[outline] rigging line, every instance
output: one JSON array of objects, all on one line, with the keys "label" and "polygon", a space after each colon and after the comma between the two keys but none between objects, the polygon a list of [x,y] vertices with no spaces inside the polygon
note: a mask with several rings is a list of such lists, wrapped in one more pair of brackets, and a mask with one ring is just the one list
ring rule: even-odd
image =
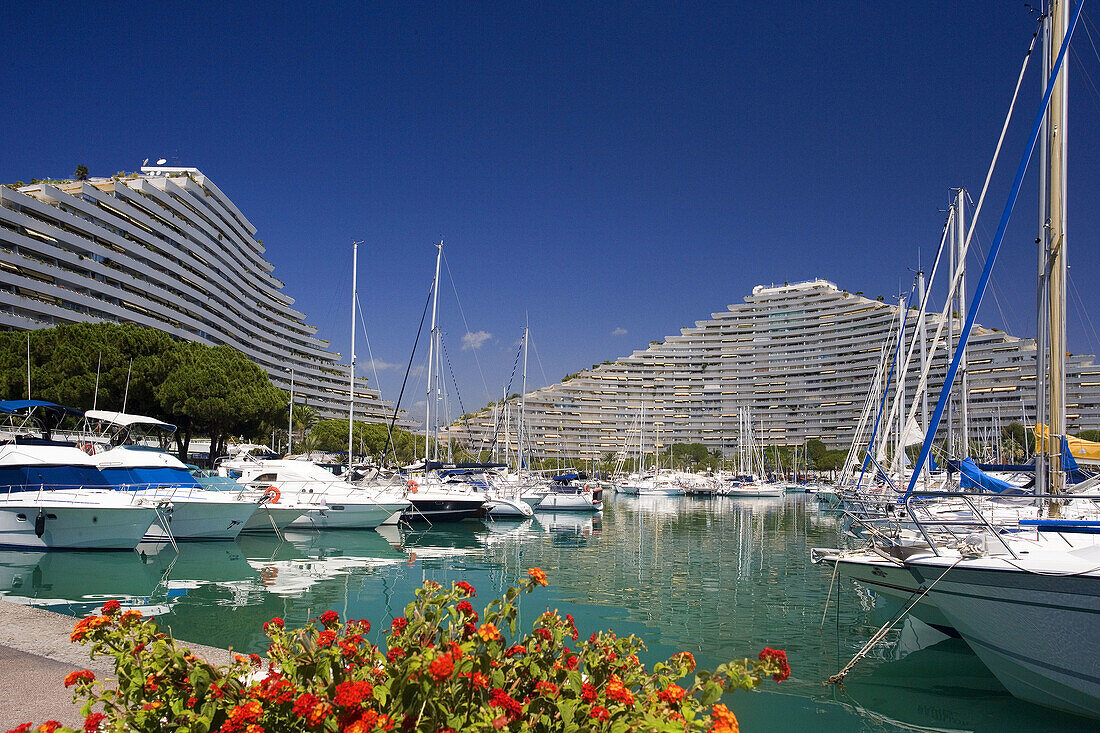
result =
[{"label": "rigging line", "polygon": [[394,427],[409,375],[411,371],[413,362],[430,302],[432,294],[435,288],[434,278],[432,284],[429,288],[424,308],[414,344],[398,398],[394,406],[394,412],[388,427],[387,442],[382,452],[383,460],[392,442],[393,432]]},{"label": "rigging line", "polygon": [[535,351],[536,359],[538,361],[541,374],[542,374],[544,384],[550,384],[546,374],[538,352],[537,347],[533,342],[531,342],[528,335],[528,339],[532,349]]},{"label": "rigging line", "polygon": [[1077,306],[1079,317],[1081,318],[1083,327],[1086,325],[1092,332],[1093,341],[1092,345],[1094,354],[1100,344],[1100,339],[1090,316],[1084,306],[1083,300],[1071,275],[1067,279],[1077,300]]},{"label": "rigging line", "polygon": [[[945,375],[942,389],[928,427],[926,437],[905,495],[912,495],[918,476],[927,458],[948,397],[951,393],[961,358],[965,352],[964,346],[969,338],[1001,244],[1005,234],[1040,133],[1043,127],[1053,91],[1060,74],[1073,32],[1080,16],[1084,0],[1079,0],[1072,15],[1056,59],[1050,69],[1051,74],[1045,86],[1045,90],[1001,216],[997,231],[975,289],[975,294],[959,337],[960,348],[956,350]],[[972,224],[970,232],[975,231]],[[967,245],[970,239],[968,234]]]},{"label": "rigging line", "polygon": [[1087,37],[1098,61],[1100,61],[1100,51],[1097,50],[1097,47],[1092,37],[1091,31],[1088,28],[1093,24],[1087,13],[1082,13],[1084,24],[1085,33]]},{"label": "rigging line", "polygon": [[[1010,105],[987,172],[962,250],[961,258],[965,259],[971,243],[990,184],[992,176],[997,164],[1010,123],[1013,117],[1015,107],[1025,74],[1038,38],[1042,23],[1040,19],[1022,64]],[[958,271],[952,274],[947,300],[940,316],[932,343],[938,344],[949,319],[950,303],[962,273]],[[931,357],[922,369],[917,388],[917,394],[927,388],[928,378],[935,359]],[[919,402],[914,401],[906,418],[906,424],[915,418]],[[996,250],[997,242],[995,238],[992,252]]]},{"label": "rigging line", "polygon": [[[378,401],[382,402],[382,382],[378,382],[378,369],[374,359],[374,352],[371,348],[371,337],[366,335],[366,317],[363,313],[363,305],[359,299],[359,294],[355,293],[355,307],[359,309],[359,322],[360,326],[363,330],[363,340],[366,341],[366,353],[371,359],[371,370],[374,374],[374,383],[378,392]],[[390,446],[394,453],[394,463],[397,463],[397,446]],[[384,463],[386,459],[386,449],[383,447],[381,459]],[[347,460],[351,465],[351,457]]]},{"label": "rigging line", "polygon": [[506,407],[510,391],[512,385],[522,352],[522,341],[517,349],[517,353],[507,385],[504,391],[504,398],[501,403],[501,409],[498,413],[492,442],[489,449],[490,453],[495,450],[499,437],[500,430],[505,418],[506,411]]},{"label": "rigging line", "polygon": [[1100,94],[1087,69],[1080,57],[1075,50],[1071,49],[1072,59],[1077,62],[1077,68],[1083,75],[1087,82],[1087,86],[1092,93],[1092,100],[1095,104],[1098,98],[1100,98]]},{"label": "rigging line", "polygon": [[459,388],[455,377],[452,363],[442,335],[440,333],[440,343],[448,369],[462,415],[462,420],[466,428],[469,441],[470,448],[474,449],[474,440],[468,420],[468,416],[464,407]]},{"label": "rigging line", "polygon": [[382,400],[382,391],[377,371],[376,363],[374,359],[370,342],[365,325],[365,316],[358,297],[356,294],[356,304],[360,317],[360,323],[363,334],[368,350],[368,356],[370,357],[375,387],[379,394],[379,399]]},{"label": "rigging line", "polygon": [[[445,252],[443,252],[443,260],[456,298],[456,302],[467,334],[471,333],[467,320],[458,295],[457,287],[454,281]],[[490,395],[484,373],[477,355],[478,348],[471,348],[483,385],[486,397],[486,401],[490,399]]]},{"label": "rigging line", "polygon": [[[998,311],[1003,325],[1006,331],[1009,329],[1009,322],[1007,318],[998,293],[998,289],[995,285],[991,284],[989,288]],[[984,262],[985,257],[985,253],[981,246],[980,236],[976,236],[974,242],[977,252]]]}]

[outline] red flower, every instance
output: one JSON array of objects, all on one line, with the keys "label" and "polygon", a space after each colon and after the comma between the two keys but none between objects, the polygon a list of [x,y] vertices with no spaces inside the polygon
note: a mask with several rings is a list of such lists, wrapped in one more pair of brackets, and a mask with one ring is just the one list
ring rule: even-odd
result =
[{"label": "red flower", "polygon": [[429,666],[429,672],[437,681],[441,681],[450,677],[454,671],[454,661],[449,654],[444,654],[431,662]]},{"label": "red flower", "polygon": [[470,602],[466,600],[461,600],[456,606],[456,610],[465,615],[476,614]]},{"label": "red flower", "polygon": [[455,583],[455,587],[461,590],[469,597],[475,597],[476,593],[475,589],[472,585],[465,581],[459,581]]},{"label": "red flower", "polygon": [[391,623],[391,628],[394,634],[399,634],[407,627],[408,623],[407,619],[403,617],[398,617],[393,619]]},{"label": "red flower", "polygon": [[619,702],[629,707],[634,705],[634,696],[630,691],[626,689],[617,675],[611,675],[606,690],[606,695],[607,699]]},{"label": "red flower", "polygon": [[578,657],[571,655],[566,658],[565,663],[565,669],[572,671],[577,669],[579,665]]},{"label": "red flower", "polygon": [[54,733],[55,730],[63,725],[58,721],[47,721],[40,725],[37,730],[42,733]]},{"label": "red flower", "polygon": [[90,683],[94,681],[95,677],[94,673],[89,670],[81,670],[69,673],[64,680],[65,687],[70,687],[78,683],[83,682]]},{"label": "red flower", "polygon": [[601,721],[605,721],[610,718],[610,714],[606,707],[600,706],[593,706],[590,711],[589,714],[591,718]]},{"label": "red flower", "polygon": [[335,641],[336,637],[335,631],[329,630],[326,629],[318,634],[317,643],[319,647],[329,646]]},{"label": "red flower", "polygon": [[367,698],[373,694],[373,688],[369,681],[346,681],[341,683],[336,686],[336,690],[333,700],[334,704],[344,707],[357,707]]},{"label": "red flower", "polygon": [[270,628],[275,628],[280,629],[284,628],[285,624],[282,618],[278,617],[274,617],[269,621],[264,623],[263,628],[266,633]]},{"label": "red flower", "polygon": [[537,694],[544,695],[552,697],[556,697],[558,693],[558,689],[557,685],[551,682],[543,680],[541,680],[536,683],[535,689]]},{"label": "red flower", "polygon": [[471,687],[478,688],[486,688],[490,680],[485,675],[480,672],[475,672],[469,675],[469,683]]},{"label": "red flower", "polygon": [[83,726],[84,733],[96,733],[98,730],[101,722],[106,719],[106,715],[102,713],[90,713],[85,719]]},{"label": "red flower", "polygon": [[251,725],[258,721],[263,714],[263,708],[261,703],[255,700],[251,700],[243,704],[236,706],[229,711],[226,720],[220,729],[221,733],[238,733],[242,731],[251,730]]},{"label": "red flower", "polygon": [[102,609],[103,614],[110,616],[120,612],[121,608],[119,601],[115,600],[110,600],[103,604]]},{"label": "red flower", "polygon": [[598,698],[598,693],[595,687],[591,683],[585,682],[582,685],[582,690],[581,697],[584,702],[592,703]]},{"label": "red flower", "polygon": [[773,663],[779,667],[779,671],[772,675],[774,681],[778,683],[789,679],[791,670],[788,664],[787,657],[785,651],[766,648],[758,654],[759,660]]},{"label": "red flower", "polygon": [[321,623],[328,627],[333,625],[339,621],[339,614],[333,610],[330,610],[323,613],[320,618]]},{"label": "red flower", "polygon": [[463,626],[463,635],[467,637],[471,636],[475,634],[477,630],[473,623],[466,622]]},{"label": "red flower", "polygon": [[552,633],[547,629],[543,628],[535,629],[535,634],[541,638],[546,641],[550,641],[552,638]]},{"label": "red flower", "polygon": [[406,653],[404,649],[400,647],[393,647],[387,652],[386,657],[388,661],[392,663],[401,658],[405,656]]},{"label": "red flower", "polygon": [[528,576],[537,584],[541,586],[547,586],[547,578],[545,572],[538,568],[531,568],[528,572]]},{"label": "red flower", "polygon": [[514,719],[520,717],[523,711],[523,704],[512,698],[500,688],[494,688],[490,693],[490,705],[504,709],[508,716]]},{"label": "red flower", "polygon": [[6,733],[28,733],[33,725],[34,724],[29,722],[27,723],[21,724],[10,730]]},{"label": "red flower", "polygon": [[522,654],[526,652],[526,648],[524,646],[516,644],[509,648],[505,653],[505,657],[510,657],[518,654]]},{"label": "red flower", "polygon": [[309,693],[304,693],[297,698],[292,709],[293,712],[297,717],[305,719],[312,726],[317,726],[328,716],[331,711],[331,706],[323,699]]}]

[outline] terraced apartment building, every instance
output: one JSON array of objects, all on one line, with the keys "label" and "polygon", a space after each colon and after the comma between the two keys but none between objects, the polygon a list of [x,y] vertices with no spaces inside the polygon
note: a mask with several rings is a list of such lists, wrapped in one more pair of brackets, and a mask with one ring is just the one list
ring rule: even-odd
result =
[{"label": "terraced apartment building", "polygon": [[[140,172],[85,180],[53,181],[0,186],[0,328],[26,330],[77,322],[111,321],[149,326],[186,340],[234,347],[265,370],[275,385],[289,391],[293,374],[295,401],[316,408],[322,417],[346,417],[349,391],[348,369],[308,323],[274,274],[256,229],[219,188],[195,167],[142,167]],[[393,409],[361,379],[356,386],[356,413],[361,419],[382,421]]]},{"label": "terraced apartment building", "polygon": [[[745,301],[630,355],[583,371],[568,380],[526,394],[526,433],[537,457],[567,457],[586,461],[641,444],[645,454],[678,443],[700,442],[728,456],[738,448],[740,413],[749,417],[754,440],[769,445],[800,445],[814,437],[832,448],[848,448],[878,368],[883,347],[900,320],[900,306],[848,293],[825,279],[778,286],[756,286]],[[973,441],[1010,422],[1035,422],[1035,342],[978,325],[972,332],[967,353],[969,437]],[[1087,354],[1068,357],[1066,396],[1069,430],[1100,429],[1100,369]],[[491,407],[469,419],[475,445],[489,445],[498,422]],[[931,358],[929,401],[934,406],[946,372],[948,350],[942,345]],[[912,398],[920,375],[919,358],[906,375],[906,392]],[[940,315],[926,314],[927,340],[932,341]],[[906,332],[913,334],[920,311],[907,308]],[[467,426],[458,423],[450,429],[455,439],[467,439]],[[515,451],[514,428],[507,441]],[[955,319],[954,334],[961,332],[961,322]]]}]

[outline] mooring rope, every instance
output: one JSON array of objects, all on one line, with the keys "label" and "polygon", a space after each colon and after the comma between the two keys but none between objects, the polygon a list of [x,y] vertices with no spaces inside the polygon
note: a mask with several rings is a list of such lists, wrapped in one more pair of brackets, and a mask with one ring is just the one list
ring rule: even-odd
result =
[{"label": "mooring rope", "polygon": [[953,563],[911,603],[901,612],[879,629],[841,671],[830,677],[822,684],[843,684],[844,679],[854,666],[865,657],[878,642],[882,640],[891,629],[908,614],[911,609],[916,606],[941,579],[960,562],[967,557],[961,554],[958,559]]}]

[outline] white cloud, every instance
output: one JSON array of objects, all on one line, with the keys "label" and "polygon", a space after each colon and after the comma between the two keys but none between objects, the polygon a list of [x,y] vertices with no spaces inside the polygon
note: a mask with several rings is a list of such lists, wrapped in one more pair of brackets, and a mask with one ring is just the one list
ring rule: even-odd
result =
[{"label": "white cloud", "polygon": [[479,349],[484,343],[490,339],[492,335],[485,331],[479,331],[475,332],[467,332],[462,338],[462,350]]},{"label": "white cloud", "polygon": [[357,363],[357,372],[364,374],[371,374],[375,371],[397,370],[405,366],[398,363],[391,363],[376,359],[372,361],[368,359],[366,361]]},{"label": "white cloud", "polygon": [[628,333],[626,329],[622,327],[616,327],[611,333],[611,335],[616,336],[622,336]]}]

